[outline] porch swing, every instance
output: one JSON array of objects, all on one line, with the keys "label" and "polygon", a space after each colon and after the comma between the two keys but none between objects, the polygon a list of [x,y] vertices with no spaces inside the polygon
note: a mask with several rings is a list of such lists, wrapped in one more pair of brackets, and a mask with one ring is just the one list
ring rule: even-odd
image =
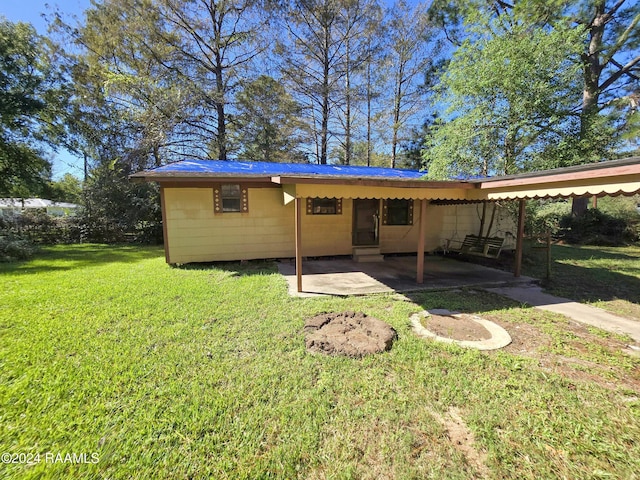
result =
[{"label": "porch swing", "polygon": [[[448,254],[449,252],[480,257],[498,259],[504,245],[505,239],[500,237],[481,236],[470,234],[466,235],[463,241],[455,240],[457,233],[457,214],[455,231],[451,239],[447,239],[443,248],[444,254]],[[490,231],[493,225],[495,210],[492,213],[491,220],[489,225],[488,232]]]}]

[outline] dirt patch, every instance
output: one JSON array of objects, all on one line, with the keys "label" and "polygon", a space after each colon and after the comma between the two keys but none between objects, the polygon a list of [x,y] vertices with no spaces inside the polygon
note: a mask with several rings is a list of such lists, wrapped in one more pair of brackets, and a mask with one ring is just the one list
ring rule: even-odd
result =
[{"label": "dirt patch", "polygon": [[480,341],[490,339],[492,335],[486,328],[473,320],[471,315],[463,314],[448,315],[432,313],[422,321],[424,327],[439,336],[460,341]]},{"label": "dirt patch", "polygon": [[441,415],[434,411],[430,412],[433,417],[443,426],[454,448],[461,452],[466,459],[469,465],[473,467],[477,474],[474,478],[488,478],[489,472],[486,465],[487,455],[483,452],[478,450],[475,445],[475,438],[473,433],[468,427],[462,418],[459,409],[451,406],[445,415]]},{"label": "dirt patch", "polygon": [[[558,374],[572,382],[591,382],[613,391],[624,389],[640,393],[640,370],[631,366],[629,362],[618,356],[619,352],[624,352],[628,345],[612,336],[603,337],[592,334],[585,326],[576,322],[568,322],[561,327],[569,336],[559,342],[536,325],[518,322],[507,321],[500,315],[485,315],[488,319],[509,329],[513,342],[504,349],[508,352],[536,360],[540,368],[547,372]],[[610,358],[611,364],[605,366],[592,352],[598,352],[606,358]],[[634,358],[626,354],[630,358]]]},{"label": "dirt patch", "polygon": [[322,313],[306,320],[304,328],[306,335],[305,341],[307,350],[313,353],[321,353],[331,355],[343,355],[356,358],[371,354],[389,350],[397,336],[396,331],[386,323],[360,312],[344,312],[340,313]]}]

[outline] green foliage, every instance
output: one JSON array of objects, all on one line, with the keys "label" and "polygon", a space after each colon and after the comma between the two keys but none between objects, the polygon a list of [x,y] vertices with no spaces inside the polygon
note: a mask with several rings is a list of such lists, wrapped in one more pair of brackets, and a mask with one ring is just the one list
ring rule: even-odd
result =
[{"label": "green foliage", "polygon": [[563,230],[563,238],[570,243],[592,245],[620,245],[640,240],[640,213],[616,210],[609,212],[598,209],[589,209],[582,215],[577,217],[569,215],[563,218],[560,225]]},{"label": "green foliage", "polygon": [[552,236],[556,237],[560,234],[561,224],[564,218],[571,215],[571,204],[563,200],[561,201],[533,201],[527,202],[527,210],[525,218],[527,223],[526,228],[527,232],[533,235],[545,235],[548,231]]},{"label": "green foliage", "polygon": [[74,203],[79,204],[82,200],[82,183],[76,176],[66,172],[60,180],[50,182],[47,188],[46,197],[54,201],[61,202]]},{"label": "green foliage", "polygon": [[59,75],[53,63],[53,50],[47,39],[38,35],[30,24],[9,22],[0,16],[0,197],[15,196],[27,197],[42,192],[50,175],[50,164],[47,158],[46,145],[56,145],[62,142],[60,122],[60,110],[65,101],[65,92]]},{"label": "green foliage", "polygon": [[26,260],[32,257],[37,252],[37,248],[29,239],[7,233],[0,224],[0,262],[12,262]]},{"label": "green foliage", "polygon": [[45,209],[27,209],[19,214],[6,217],[0,219],[0,234],[6,234],[10,237],[19,238],[34,244],[40,244],[77,243],[83,241],[82,234],[83,229],[78,217],[72,216],[66,216],[62,217],[50,215],[46,213]]},{"label": "green foliage", "polygon": [[[447,38],[458,47],[442,82],[451,91],[450,70],[464,71],[456,97],[460,103],[448,102],[451,109],[450,125],[444,125],[436,138],[429,138],[425,155],[425,162],[434,161],[432,168],[434,178],[444,178],[458,174],[515,173],[520,169],[545,169],[592,162],[615,156],[615,151],[624,145],[633,147],[637,139],[637,83],[640,61],[638,54],[640,14],[634,1],[584,1],[578,2],[527,0],[516,2],[465,0],[435,0],[430,9],[431,18],[441,25]],[[478,97],[487,99],[485,105],[473,113]],[[479,54],[484,48],[493,55],[484,56]],[[489,42],[494,45],[487,48],[485,40],[493,35]],[[465,82],[469,83],[469,94],[464,90]]]},{"label": "green foliage", "polygon": [[549,232],[555,239],[574,244],[599,245],[621,245],[640,241],[640,215],[636,207],[636,198],[618,197],[605,197],[597,200],[597,208],[590,208],[581,216],[573,216],[571,210],[571,204],[566,201],[536,201],[528,202],[527,209],[527,231],[534,235],[543,235]]},{"label": "green foliage", "polygon": [[128,181],[128,176],[131,172],[126,165],[116,162],[110,165],[103,165],[94,169],[83,190],[83,208],[78,217],[83,229],[83,240],[104,243],[115,243],[131,240],[144,243],[160,243],[162,239],[162,230],[159,188],[154,184],[133,183]]},{"label": "green foliage", "polygon": [[432,128],[424,154],[430,177],[442,179],[460,176],[516,173],[531,168],[531,164],[545,149],[548,144],[558,141],[573,132],[569,122],[575,97],[580,93],[580,85],[574,81],[579,70],[578,59],[582,38],[582,29],[556,23],[552,28],[528,24],[526,19],[513,14],[508,23],[502,17],[492,18],[479,13],[468,19],[468,28],[474,33],[455,52],[441,79],[439,101],[447,105],[449,118],[443,119]]},{"label": "green foliage", "polygon": [[240,146],[239,158],[249,160],[273,162],[306,162],[306,157],[301,148],[302,143],[308,142],[310,134],[307,124],[302,122],[302,106],[294,100],[281,83],[269,76],[263,75],[254,80],[245,84],[243,89],[237,94],[236,99],[238,113],[234,123],[234,143]]}]

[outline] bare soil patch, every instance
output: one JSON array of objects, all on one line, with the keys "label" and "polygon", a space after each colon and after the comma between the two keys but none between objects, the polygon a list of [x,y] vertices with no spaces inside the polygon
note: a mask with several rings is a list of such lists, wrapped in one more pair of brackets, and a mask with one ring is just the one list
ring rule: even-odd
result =
[{"label": "bare soil patch", "polygon": [[370,354],[377,353],[391,349],[393,342],[397,337],[396,331],[388,324],[378,319],[368,316],[361,312],[344,312],[340,313],[322,313],[306,320],[304,328],[306,335],[305,341],[307,350],[313,353],[321,353],[331,355],[343,355],[356,358]]},{"label": "bare soil patch", "polygon": [[461,452],[477,474],[472,478],[488,478],[489,472],[486,465],[487,457],[486,453],[477,448],[474,434],[466,424],[462,417],[459,409],[455,407],[450,407],[447,413],[443,416],[434,411],[430,412],[433,417],[443,426],[450,441],[454,448]]},{"label": "bare soil patch", "polygon": [[[612,359],[621,352],[628,350],[626,343],[614,337],[602,337],[589,332],[587,327],[576,322],[569,322],[562,327],[569,336],[560,342],[535,325],[524,323],[507,321],[499,315],[486,315],[487,318],[509,330],[513,342],[505,348],[505,351],[536,360],[541,368],[548,372],[558,374],[573,382],[592,382],[614,391],[622,388],[640,393],[640,370],[628,366],[621,359],[606,366],[591,352],[597,352]],[[620,358],[630,356],[626,354]]]},{"label": "bare soil patch", "polygon": [[480,341],[490,339],[492,335],[485,327],[474,321],[472,316],[467,314],[443,315],[434,313],[423,319],[423,326],[432,332],[439,336],[449,338],[460,341]]}]

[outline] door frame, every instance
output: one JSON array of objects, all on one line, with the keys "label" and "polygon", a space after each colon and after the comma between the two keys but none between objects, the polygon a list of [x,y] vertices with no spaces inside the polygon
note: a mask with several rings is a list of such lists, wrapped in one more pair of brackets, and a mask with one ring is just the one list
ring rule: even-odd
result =
[{"label": "door frame", "polygon": [[[380,199],[364,199],[354,198],[352,201],[352,246],[359,246],[363,247],[368,246],[379,246],[380,220]],[[358,231],[357,227],[358,217],[358,204],[362,205],[366,203],[373,206],[373,202],[376,202],[375,211],[375,221],[374,221],[371,229],[374,237],[373,243],[358,243]]]}]

